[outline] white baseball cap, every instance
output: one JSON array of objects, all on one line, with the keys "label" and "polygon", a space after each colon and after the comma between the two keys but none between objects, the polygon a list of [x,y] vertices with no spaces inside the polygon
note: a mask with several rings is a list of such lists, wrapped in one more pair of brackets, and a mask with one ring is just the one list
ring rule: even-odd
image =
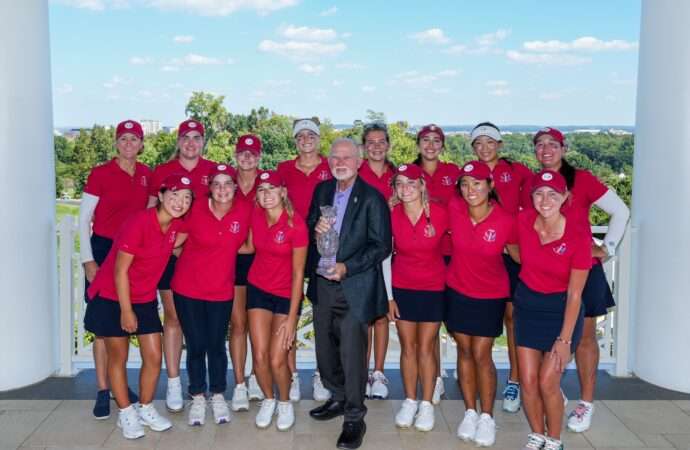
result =
[{"label": "white baseball cap", "polygon": [[308,130],[314,133],[320,137],[320,131],[319,126],[314,120],[310,119],[300,119],[295,122],[293,128],[293,137],[297,135],[300,132],[304,130]]}]

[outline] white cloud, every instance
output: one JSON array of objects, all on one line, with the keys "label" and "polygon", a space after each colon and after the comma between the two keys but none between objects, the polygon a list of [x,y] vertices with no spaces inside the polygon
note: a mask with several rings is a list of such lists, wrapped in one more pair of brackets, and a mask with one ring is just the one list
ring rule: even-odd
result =
[{"label": "white cloud", "polygon": [[310,74],[319,75],[324,69],[323,65],[302,64],[297,68],[301,71]]},{"label": "white cloud", "polygon": [[586,64],[593,62],[590,57],[582,57],[570,54],[535,53],[526,53],[515,51],[507,51],[506,55],[508,59],[515,62],[529,64],[549,65],[572,66]]},{"label": "white cloud", "polygon": [[339,69],[350,70],[359,70],[365,68],[365,66],[361,64],[349,62],[346,62],[342,63],[337,63],[335,67]]},{"label": "white cloud", "polygon": [[523,43],[523,50],[547,53],[555,53],[573,51],[585,51],[589,52],[610,51],[624,51],[635,50],[639,47],[637,42],[621,40],[616,40],[604,41],[594,37],[585,36],[574,40],[570,42],[566,42],[558,40],[538,41],[528,41]]},{"label": "white cloud", "polygon": [[106,6],[106,2],[102,0],[56,0],[53,2],[60,4],[77,8],[83,9],[87,9],[93,11],[101,11],[105,10]]},{"label": "white cloud", "polygon": [[466,45],[459,44],[448,47],[442,50],[443,53],[452,54],[460,54],[467,53],[469,49]]},{"label": "white cloud", "polygon": [[176,43],[183,44],[187,44],[192,42],[195,40],[194,36],[190,35],[178,35],[173,38],[173,41]]},{"label": "white cloud", "polygon": [[129,63],[133,65],[145,65],[150,64],[154,61],[149,57],[142,57],[134,56],[129,59]]},{"label": "white cloud", "polygon": [[362,92],[369,93],[376,91],[376,87],[375,86],[365,85],[361,87]]},{"label": "white cloud", "polygon": [[511,31],[510,29],[499,29],[494,32],[481,35],[474,40],[479,44],[480,47],[490,47],[495,45],[499,42],[504,40],[510,35]]},{"label": "white cloud", "polygon": [[396,74],[388,84],[394,86],[402,84],[411,87],[429,87],[433,83],[437,81],[441,78],[448,78],[457,76],[460,72],[456,70],[446,69],[435,74],[425,73],[421,73],[415,70],[408,71]]},{"label": "white cloud", "polygon": [[460,71],[451,69],[441,70],[437,75],[440,77],[454,77],[458,75]]},{"label": "white cloud", "polygon": [[298,4],[298,0],[149,0],[145,3],[153,7],[164,10],[181,10],[193,14],[197,14],[207,16],[226,16],[240,10],[253,10],[261,14],[265,14]]},{"label": "white cloud", "polygon": [[167,65],[165,65],[161,67],[161,71],[166,72],[175,72],[179,71],[179,67],[175,66]]},{"label": "white cloud", "polygon": [[270,40],[262,40],[259,45],[258,50],[269,53],[273,53],[295,59],[307,59],[322,56],[334,55],[342,52],[347,48],[345,44],[341,43],[334,43],[330,44],[315,42],[308,42],[294,41],[278,42]]},{"label": "white cloud", "polygon": [[421,44],[432,44],[441,45],[449,43],[450,39],[446,37],[442,29],[438,28],[432,28],[427,30],[415,33],[409,35],[410,38],[415,40]]},{"label": "white cloud", "polygon": [[510,89],[504,88],[498,88],[491,90],[487,93],[492,96],[499,96],[497,97],[507,96],[511,93]]},{"label": "white cloud", "polygon": [[[161,70],[168,71],[173,71],[175,70],[170,70],[171,66],[202,65],[219,65],[224,64],[224,61],[219,58],[190,53],[181,58],[173,58],[168,65],[164,66]],[[231,58],[227,63],[232,64]]]},{"label": "white cloud", "polygon": [[126,79],[117,75],[115,75],[108,81],[103,83],[103,86],[107,89],[113,89],[120,86],[129,84],[129,80]]},{"label": "white cloud", "polygon": [[333,6],[329,8],[320,12],[320,16],[331,16],[336,14],[338,10],[339,9],[335,6]]},{"label": "white cloud", "polygon": [[352,37],[352,33],[350,32],[343,32],[345,33],[341,33],[341,37],[345,39]]},{"label": "white cloud", "polygon": [[63,85],[57,88],[56,89],[56,93],[60,95],[66,95],[72,93],[74,89],[73,90],[73,85],[72,85],[68,83],[64,83]]},{"label": "white cloud", "polygon": [[149,99],[153,97],[153,93],[151,91],[147,90],[139,90],[137,94],[141,97],[144,98]]},{"label": "white cloud", "polygon": [[289,25],[280,29],[279,32],[285,38],[293,40],[310,41],[322,42],[331,41],[337,38],[337,34],[335,30],[331,29],[323,29],[304,26],[297,27],[292,25]]}]

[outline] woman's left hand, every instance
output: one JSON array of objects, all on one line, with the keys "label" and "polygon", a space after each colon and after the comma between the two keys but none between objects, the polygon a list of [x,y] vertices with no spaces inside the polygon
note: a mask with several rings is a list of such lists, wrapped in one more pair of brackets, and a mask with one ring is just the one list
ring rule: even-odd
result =
[{"label": "woman's left hand", "polygon": [[294,343],[296,334],[297,320],[296,316],[295,318],[289,316],[279,327],[276,333],[279,337],[281,344],[284,349],[289,351]]},{"label": "woman's left hand", "polygon": [[561,373],[563,373],[571,357],[571,349],[569,344],[561,340],[556,340],[553,345],[549,356],[555,360],[555,369]]}]

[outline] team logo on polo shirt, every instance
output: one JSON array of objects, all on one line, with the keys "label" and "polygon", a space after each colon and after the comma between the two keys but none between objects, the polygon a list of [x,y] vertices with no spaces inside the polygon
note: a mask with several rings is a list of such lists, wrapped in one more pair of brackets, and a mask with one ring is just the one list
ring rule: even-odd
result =
[{"label": "team logo on polo shirt", "polygon": [[424,237],[426,238],[430,238],[434,237],[436,233],[434,228],[432,224],[429,223],[425,225],[423,232]]},{"label": "team logo on polo shirt", "polygon": [[506,183],[510,182],[512,179],[512,177],[510,173],[508,172],[504,172],[500,175],[499,179],[501,182]]},{"label": "team logo on polo shirt", "polygon": [[567,246],[566,243],[562,243],[558,246],[553,248],[554,253],[555,253],[558,255],[563,255],[565,254],[567,250]]},{"label": "team logo on polo shirt", "polygon": [[233,221],[230,225],[229,230],[234,234],[235,234],[239,233],[240,229],[240,223],[237,221]]},{"label": "team logo on polo shirt", "polygon": [[323,181],[329,179],[329,173],[325,170],[321,170],[318,176],[318,179]]},{"label": "team logo on polo shirt", "polygon": [[277,232],[276,233],[274,236],[274,242],[278,244],[282,244],[285,240],[286,238],[285,234],[282,230]]},{"label": "team logo on polo shirt", "polygon": [[146,187],[148,184],[147,177],[145,176],[141,176],[140,181],[141,186]]},{"label": "team logo on polo shirt", "polygon": [[205,175],[201,177],[201,184],[206,185],[208,185],[208,175]]},{"label": "team logo on polo shirt", "polygon": [[449,176],[443,176],[441,179],[441,184],[444,186],[451,186],[453,183],[452,178]]},{"label": "team logo on polo shirt", "polygon": [[487,242],[495,242],[497,233],[494,229],[490,229],[486,230],[483,236],[483,239]]},{"label": "team logo on polo shirt", "polygon": [[169,238],[169,243],[174,244],[174,243],[176,239],[177,231],[172,231]]}]

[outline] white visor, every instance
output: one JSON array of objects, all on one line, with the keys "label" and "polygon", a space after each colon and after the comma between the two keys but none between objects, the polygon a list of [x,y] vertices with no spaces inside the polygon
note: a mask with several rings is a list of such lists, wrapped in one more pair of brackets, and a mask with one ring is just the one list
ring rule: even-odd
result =
[{"label": "white visor", "polygon": [[502,138],[500,132],[495,128],[487,125],[483,125],[474,129],[471,133],[471,142],[474,142],[478,137],[482,136],[486,136],[491,138],[498,142],[502,142]]},{"label": "white visor", "polygon": [[303,130],[308,130],[320,136],[320,131],[319,127],[316,123],[311,120],[307,119],[303,119],[298,121],[293,128],[293,137]]}]

